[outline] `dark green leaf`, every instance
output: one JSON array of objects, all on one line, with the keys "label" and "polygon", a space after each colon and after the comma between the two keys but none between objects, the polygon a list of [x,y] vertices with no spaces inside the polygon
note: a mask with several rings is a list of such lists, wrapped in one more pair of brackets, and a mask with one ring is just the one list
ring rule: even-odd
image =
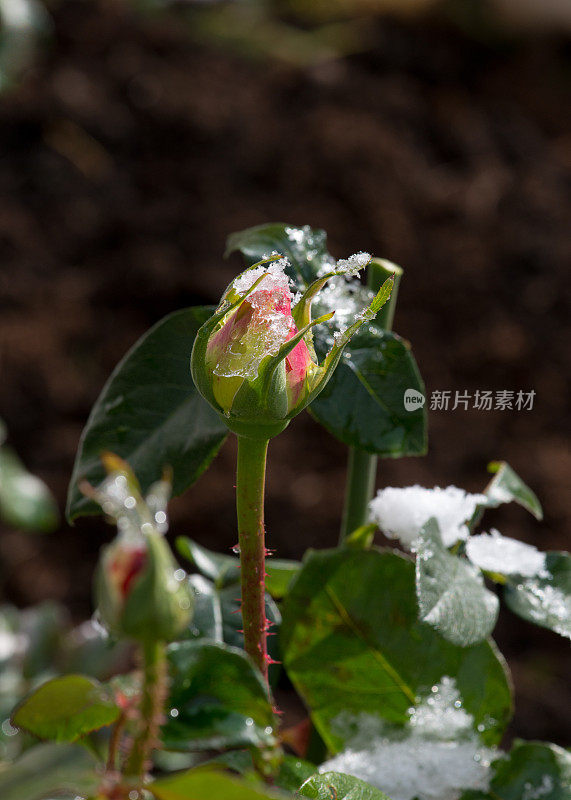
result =
[{"label": "dark green leaf", "polygon": [[205,576],[220,586],[224,586],[240,582],[240,573],[239,561],[237,557],[210,551],[187,537],[181,536],[176,539],[176,547],[181,556],[188,560]]},{"label": "dark green leaf", "polygon": [[82,436],[69,488],[67,514],[70,521],[84,514],[99,512],[99,508],[79,492],[78,481],[86,478],[93,486],[101,482],[105,474],[99,458],[102,451],[109,450],[127,460],[145,490],[160,477],[166,465],[173,469],[173,492],[180,495],[209,465],[228,433],[226,426],[195,389],[190,373],[190,356],[197,329],[211,316],[212,308],[196,307],[174,312],[159,322],[139,340],[118,365],[107,382],[93,408]]},{"label": "dark green leaf", "polygon": [[488,466],[488,471],[496,474],[485,490],[488,500],[487,507],[496,507],[504,503],[516,502],[530,512],[540,521],[543,517],[543,511],[538,499],[531,489],[526,485],[512,468],[505,462],[491,462]]},{"label": "dark green leaf", "polygon": [[284,790],[293,792],[297,791],[304,782],[316,772],[316,766],[305,760],[290,755],[286,755],[281,763],[279,771],[275,779],[275,785]]},{"label": "dark green leaf", "polygon": [[0,797],[4,800],[41,800],[65,793],[74,798],[78,795],[87,796],[94,792],[101,779],[99,774],[95,771],[96,763],[93,757],[84,747],[77,745],[66,745],[49,743],[36,746],[29,750],[13,764],[0,770]]},{"label": "dark green leaf", "polygon": [[270,744],[273,740],[274,715],[261,676],[242,650],[219,643],[189,640],[171,645],[169,652],[172,679],[168,720],[163,729],[162,741],[167,749],[180,750],[199,750],[246,746],[261,746]]},{"label": "dark green leaf", "polygon": [[51,532],[57,527],[59,520],[59,514],[56,502],[45,483],[27,471],[12,449],[6,446],[0,446],[0,518],[8,525],[23,530],[35,532]]},{"label": "dark green leaf", "polygon": [[[345,349],[341,360],[329,382],[310,406],[310,412],[328,430],[345,444],[385,457],[396,457],[425,454],[426,450],[426,410],[423,406],[407,412],[404,405],[404,393],[409,388],[424,395],[424,386],[408,343],[396,334],[383,330],[374,320],[359,329]],[[319,325],[314,332],[315,347],[320,359],[330,348],[330,331]]]},{"label": "dark green leaf", "polygon": [[[190,631],[192,636],[199,638],[205,638],[243,648],[244,642],[242,631],[243,625],[240,609],[240,585],[237,583],[221,588],[200,575],[193,575],[189,579],[196,593],[195,609]],[[266,594],[266,615],[273,625],[272,631],[276,632],[281,622],[281,615],[274,601]],[[273,636],[269,644],[272,657],[276,655],[276,651],[271,649]]]},{"label": "dark green leaf", "polygon": [[546,552],[545,571],[539,575],[528,578],[508,579],[504,596],[507,604],[512,611],[527,620],[554,631],[567,638],[571,638],[571,556],[568,552]]},{"label": "dark green leaf", "polygon": [[477,643],[487,638],[495,626],[499,608],[498,598],[485,587],[480,571],[466,560],[450,553],[443,545],[437,521],[432,517],[422,528],[416,548],[416,585],[420,619],[430,624],[446,639],[456,645],[465,646]]},{"label": "dark green leaf", "polygon": [[[212,580],[219,586],[224,586],[240,582],[239,557],[214,552],[206,549],[187,537],[177,537],[176,546],[179,553],[186,558],[204,575]],[[280,600],[285,594],[292,579],[300,567],[300,563],[292,560],[269,558],[266,562],[266,589],[271,596]]]},{"label": "dark green leaf", "polygon": [[[347,346],[343,357],[328,384],[310,406],[310,411],[321,424],[344,443],[378,455],[394,457],[426,453],[426,409],[422,407],[408,412],[404,406],[404,393],[408,388],[424,394],[424,387],[409,344],[395,334],[385,332],[379,321],[364,325]],[[315,279],[321,268],[330,266],[335,262],[327,252],[325,231],[279,223],[271,223],[246,230],[229,236],[227,253],[239,250],[251,265],[274,250],[288,257],[291,264],[291,276],[301,290]],[[321,359],[331,347],[333,331],[345,325],[371,301],[374,294],[356,281],[349,285],[341,278],[333,282],[316,297],[315,316],[336,311],[332,325],[318,326],[314,331],[316,350]]]},{"label": "dark green leaf", "polygon": [[466,711],[474,717],[474,727],[480,726],[481,739],[488,744],[497,743],[511,715],[511,693],[504,665],[490,641],[462,649],[446,641],[429,626],[419,621],[415,589],[414,563],[393,552],[351,550],[347,549],[309,553],[286,598],[282,611],[281,648],[283,660],[289,676],[311,710],[314,723],[330,749],[337,753],[349,740],[351,731],[344,731],[337,723],[341,715],[372,715],[387,723],[403,725],[410,719],[407,710],[446,675],[455,680]]},{"label": "dark green leaf", "polygon": [[42,685],[27,697],[17,706],[12,715],[12,724],[40,738],[53,740],[59,742],[72,742],[87,733],[111,724],[118,718],[119,710],[113,699],[103,685],[96,681],[81,675],[70,675],[50,680]]},{"label": "dark green leaf", "polygon": [[300,796],[316,800],[390,800],[384,793],[361,780],[352,776],[333,772],[313,775],[304,783],[299,791]]},{"label": "dark green leaf", "polygon": [[462,796],[462,800],[569,800],[571,783],[571,754],[556,745],[540,742],[528,742],[516,740],[507,758],[496,761],[492,766],[495,772],[490,784],[490,792],[467,792]]},{"label": "dark green leaf", "polygon": [[146,787],[158,800],[214,800],[280,800],[286,796],[275,791],[253,785],[249,782],[228,773],[215,765],[210,765],[198,767],[189,771],[155,781]]}]

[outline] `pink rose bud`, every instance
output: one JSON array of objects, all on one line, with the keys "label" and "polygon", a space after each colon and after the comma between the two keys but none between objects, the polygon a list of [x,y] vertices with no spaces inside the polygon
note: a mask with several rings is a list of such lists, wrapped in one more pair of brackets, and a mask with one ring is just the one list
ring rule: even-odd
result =
[{"label": "pink rose bud", "polygon": [[239,434],[267,439],[282,431],[291,419],[311,402],[323,388],[337,365],[343,349],[361,324],[375,315],[391,294],[392,278],[386,282],[372,302],[336,340],[330,352],[320,366],[315,357],[311,330],[314,325],[331,320],[334,311],[311,321],[311,301],[330,278],[337,275],[354,274],[371,259],[363,253],[339,264],[336,268],[313,283],[301,296],[292,297],[290,282],[285,270],[289,262],[277,255],[257,264],[240,274],[227,289],[215,314],[200,329],[195,340],[191,360],[191,371],[197,388],[209,403],[222,415],[229,428]]}]

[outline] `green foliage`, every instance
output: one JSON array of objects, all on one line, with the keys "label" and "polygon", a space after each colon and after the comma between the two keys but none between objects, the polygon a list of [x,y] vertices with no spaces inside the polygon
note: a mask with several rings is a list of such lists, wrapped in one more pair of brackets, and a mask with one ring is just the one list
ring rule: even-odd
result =
[{"label": "green foliage", "polygon": [[300,787],[299,794],[304,797],[314,800],[353,800],[389,800],[385,794],[361,780],[352,776],[333,772],[329,772],[312,776]]},{"label": "green foliage", "polygon": [[540,575],[526,578],[508,578],[504,596],[508,606],[513,612],[537,625],[550,629],[567,638],[571,638],[571,554],[564,552],[546,552],[545,569]]},{"label": "green foliage", "polygon": [[500,759],[493,764],[494,775],[491,780],[489,793],[483,792],[465,792],[460,800],[569,800],[571,783],[571,753],[555,745],[541,742],[527,742],[516,739],[511,751],[506,758]]},{"label": "green foliage", "polygon": [[42,739],[49,739],[58,742],[73,742],[85,734],[114,723],[119,715],[119,709],[109,691],[96,680],[80,675],[68,675],[50,680],[39,687],[18,704],[13,712],[11,720],[13,725]]},{"label": "green foliage", "polygon": [[242,650],[217,642],[185,641],[171,645],[168,654],[172,678],[169,701],[170,711],[162,732],[164,747],[175,750],[203,750],[245,746],[267,746],[273,743],[273,728],[276,723],[262,678]]},{"label": "green foliage", "polygon": [[[420,455],[426,451],[426,412],[423,408],[410,413],[404,409],[403,398],[405,389],[411,388],[423,393],[424,387],[408,344],[395,334],[385,331],[377,320],[362,326],[349,343],[340,362],[327,385],[310,406],[310,411],[330,432],[347,445],[384,456]],[[326,249],[326,232],[305,227],[300,228],[280,223],[271,223],[232,234],[228,239],[226,254],[239,250],[250,265],[275,250],[289,259],[291,266],[289,274],[302,291],[317,277],[322,267],[326,272],[333,260]],[[351,293],[344,290],[342,282],[340,291],[323,292],[315,304],[319,316],[333,310],[337,312],[333,322],[333,329],[344,323],[343,316],[349,306],[356,313],[370,303],[373,293],[356,282]],[[322,326],[314,330],[316,352],[322,357],[332,346],[331,331]]]},{"label": "green foliage", "polygon": [[497,597],[485,587],[480,571],[466,560],[450,553],[443,545],[437,521],[433,518],[422,528],[416,548],[416,584],[420,619],[430,624],[446,639],[456,645],[466,646],[481,642],[492,632],[498,616],[499,604]]},{"label": "green foliage", "polygon": [[516,502],[527,510],[538,520],[543,520],[543,512],[538,499],[532,490],[528,487],[511,467],[504,461],[489,463],[488,468],[489,472],[496,474],[485,490],[488,500],[487,507],[496,507],[503,503]]},{"label": "green foliage", "polygon": [[66,745],[50,743],[35,746],[22,755],[15,763],[0,770],[0,797],[4,800],[40,800],[64,794],[72,799],[79,794],[86,797],[96,790],[100,777],[94,769],[97,765],[93,755],[80,745]]},{"label": "green foliage", "polygon": [[[179,553],[188,560],[205,576],[209,578],[219,587],[225,587],[240,582],[239,557],[221,554],[208,550],[187,537],[178,537],[176,541],[176,547]],[[300,568],[300,562],[292,560],[271,558],[266,563],[267,576],[266,581],[266,589],[273,598],[280,599],[286,594],[287,589],[293,578]]]},{"label": "green foliage", "polygon": [[279,770],[275,778],[275,785],[284,790],[294,792],[310,777],[316,772],[316,766],[308,761],[289,755],[285,755],[281,763]]},{"label": "green foliage", "polygon": [[20,529],[33,532],[51,532],[57,527],[59,520],[59,514],[56,502],[45,483],[27,471],[13,450],[7,446],[0,443],[0,519],[8,525]]},{"label": "green foliage", "polygon": [[212,764],[207,766],[203,766],[169,777],[155,781],[147,787],[157,800],[202,800],[206,798],[210,800],[280,800],[286,796],[274,790],[266,789],[262,786],[256,786],[224,771],[221,767]]},{"label": "green foliage", "polygon": [[349,740],[351,732],[339,722],[348,715],[357,720],[360,714],[376,716],[381,722],[402,726],[409,720],[407,710],[417,702],[418,695],[426,692],[444,676],[455,678],[466,711],[474,717],[474,726],[485,726],[479,733],[486,744],[497,743],[511,714],[511,692],[505,666],[490,641],[462,648],[446,641],[429,626],[418,620],[413,562],[395,553],[341,549],[308,553],[282,609],[281,645],[283,661],[289,676],[311,711],[313,721],[331,751],[338,752]]},{"label": "green foliage", "polygon": [[84,478],[95,486],[106,476],[99,457],[107,449],[128,461],[145,492],[160,477],[166,465],[173,469],[173,494],[180,494],[201,475],[216,454],[227,434],[225,425],[195,389],[190,373],[189,360],[196,332],[212,313],[212,308],[196,307],[174,312],[159,322],[138,341],[117,366],[104,387],[92,410],[82,436],[74,467],[68,495],[67,514],[70,521],[84,514],[97,513],[97,505],[81,495],[77,483]]}]

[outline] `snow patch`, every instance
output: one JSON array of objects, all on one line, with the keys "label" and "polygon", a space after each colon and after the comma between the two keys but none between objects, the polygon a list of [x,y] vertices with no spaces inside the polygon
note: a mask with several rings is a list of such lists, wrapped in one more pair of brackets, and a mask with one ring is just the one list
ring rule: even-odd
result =
[{"label": "snow patch", "polygon": [[465,523],[471,519],[478,505],[486,503],[487,499],[483,494],[470,494],[455,486],[430,489],[415,485],[410,487],[400,488],[388,487],[380,491],[370,504],[370,519],[390,538],[399,539],[404,546],[410,550],[424,524],[432,517],[436,518],[444,546],[449,547],[459,540],[464,540],[468,537],[469,531]]}]

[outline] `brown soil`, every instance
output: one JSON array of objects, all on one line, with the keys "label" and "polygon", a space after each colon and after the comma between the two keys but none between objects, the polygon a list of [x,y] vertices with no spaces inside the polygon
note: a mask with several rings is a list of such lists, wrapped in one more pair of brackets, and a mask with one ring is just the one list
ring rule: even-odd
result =
[{"label": "brown soil", "polygon": [[[227,233],[272,219],[325,227],[338,257],[364,248],[406,267],[394,329],[412,341],[428,390],[533,389],[537,392],[532,412],[433,412],[430,417],[430,452],[426,458],[382,462],[378,484],[456,484],[475,491],[485,485],[487,460],[505,458],[537,492],[547,512],[541,525],[516,506],[501,509],[489,517],[502,531],[549,550],[568,547],[570,455],[569,446],[569,233],[571,145],[568,47],[562,42],[533,42],[489,47],[436,26],[378,25],[371,52],[308,71],[242,59],[207,46],[189,45],[182,27],[153,20],[145,24],[111,8],[96,11],[92,3],[62,2],[56,15],[56,43],[41,65],[0,106],[0,188],[5,196],[0,212],[2,283],[0,412],[21,455],[54,489],[62,505],[78,439],[89,410],[112,367],[137,337],[164,314],[189,304],[215,301],[239,265],[221,260]],[[282,557],[298,557],[309,546],[325,547],[336,542],[344,479],[345,450],[304,414],[271,447],[267,516],[270,543]],[[77,618],[90,612],[90,579],[98,549],[111,533],[100,520],[88,520],[43,539],[5,531],[0,541],[7,597],[22,605],[53,596],[68,604]],[[517,689],[514,734],[570,744],[568,643],[502,612],[496,638],[511,664]],[[232,490],[234,446],[229,442],[208,472],[185,497],[173,503],[173,532],[190,534],[208,547],[224,549],[235,543]]]}]

